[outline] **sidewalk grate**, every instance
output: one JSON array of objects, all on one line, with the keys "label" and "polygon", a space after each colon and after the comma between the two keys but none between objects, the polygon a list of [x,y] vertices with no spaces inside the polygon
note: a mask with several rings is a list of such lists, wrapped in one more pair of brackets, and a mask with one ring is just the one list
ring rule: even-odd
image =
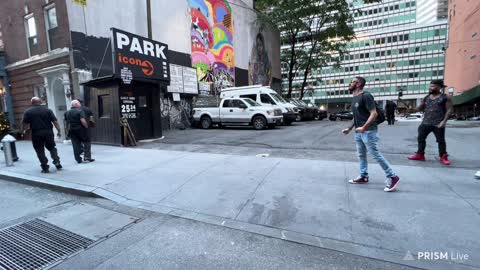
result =
[{"label": "sidewalk grate", "polygon": [[0,270],[31,270],[42,269],[85,248],[92,244],[94,241],[46,222],[38,219],[33,220],[0,230]]}]

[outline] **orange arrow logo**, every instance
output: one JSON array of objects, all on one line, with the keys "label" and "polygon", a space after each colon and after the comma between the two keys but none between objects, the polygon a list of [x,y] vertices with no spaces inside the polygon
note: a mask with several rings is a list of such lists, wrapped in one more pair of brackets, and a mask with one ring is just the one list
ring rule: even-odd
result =
[{"label": "orange arrow logo", "polygon": [[142,69],[143,73],[147,76],[152,76],[154,72],[154,68],[151,62],[144,60],[146,61],[143,61],[142,65]]}]

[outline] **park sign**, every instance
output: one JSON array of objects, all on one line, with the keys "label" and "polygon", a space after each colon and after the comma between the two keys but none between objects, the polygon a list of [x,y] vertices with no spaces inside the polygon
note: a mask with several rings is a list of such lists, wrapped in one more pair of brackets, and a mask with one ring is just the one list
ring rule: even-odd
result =
[{"label": "park sign", "polygon": [[117,29],[112,28],[112,44],[114,68],[114,74],[117,78],[121,78],[124,83],[129,84],[133,80],[154,82],[159,81],[170,82],[170,78],[168,54],[168,45],[140,36]]}]

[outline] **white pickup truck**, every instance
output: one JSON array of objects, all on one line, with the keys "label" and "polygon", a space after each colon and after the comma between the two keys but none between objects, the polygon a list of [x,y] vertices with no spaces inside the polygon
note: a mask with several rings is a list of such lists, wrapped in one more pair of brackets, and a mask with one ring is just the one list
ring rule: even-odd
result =
[{"label": "white pickup truck", "polygon": [[196,106],[193,110],[193,117],[195,122],[199,124],[201,128],[208,129],[214,124],[217,124],[221,126],[236,126],[240,125],[245,126],[249,125],[253,126],[257,131],[269,127],[273,128],[283,122],[283,118],[281,109],[275,109],[270,106],[263,106],[249,98],[226,98],[221,100],[219,106],[215,107],[210,107]]}]

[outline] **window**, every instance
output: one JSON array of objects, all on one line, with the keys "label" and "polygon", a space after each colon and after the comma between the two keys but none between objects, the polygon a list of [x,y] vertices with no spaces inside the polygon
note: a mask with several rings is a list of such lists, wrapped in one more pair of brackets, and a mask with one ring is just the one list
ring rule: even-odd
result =
[{"label": "window", "polygon": [[397,36],[393,36],[393,40],[392,38],[393,42],[397,42]]},{"label": "window", "polygon": [[276,105],[276,104],[270,96],[266,94],[262,94],[260,95],[261,103],[267,104],[271,104]]},{"label": "window", "polygon": [[410,40],[409,39],[409,34],[404,34],[403,37],[404,41]]},{"label": "window", "polygon": [[112,106],[112,97],[108,94],[104,95],[100,95],[97,97],[98,105],[98,110],[99,118],[110,118],[111,113],[110,113]]},{"label": "window", "polygon": [[410,2],[409,2],[407,3],[406,4],[407,9],[409,6],[410,8]]},{"label": "window", "polygon": [[232,105],[232,107],[236,108],[240,108],[240,107],[242,104],[245,105],[243,102],[244,101],[238,100],[233,100]]},{"label": "window", "polygon": [[360,54],[360,59],[364,59],[365,58],[365,54],[363,53]]},{"label": "window", "polygon": [[380,56],[380,52],[378,50],[375,54],[376,57],[379,57]]},{"label": "window", "polygon": [[57,27],[58,29],[58,24],[57,19],[56,10],[55,6],[50,6],[45,9],[45,20],[46,28],[48,39],[48,46],[49,50],[53,49],[58,48],[58,44],[55,42],[57,38],[58,32]]},{"label": "window", "polygon": [[249,95],[241,95],[240,98],[249,98],[255,101],[256,101],[256,99],[257,95],[255,94],[251,94]]},{"label": "window", "polygon": [[26,34],[27,44],[29,56],[30,56],[34,55],[38,46],[38,42],[37,35],[35,20],[33,14],[26,17],[25,18],[25,24]]},{"label": "window", "polygon": [[387,43],[391,43],[392,41],[392,37],[388,37],[387,39]]},{"label": "window", "polygon": [[399,5],[398,4],[394,6],[394,9],[397,10],[399,9]]},{"label": "window", "polygon": [[139,96],[138,99],[139,99],[138,104],[140,105],[138,105],[139,107],[146,108],[148,106],[147,103],[147,97],[145,96]]},{"label": "window", "polygon": [[387,50],[387,55],[390,56],[392,52],[391,50]]},{"label": "window", "polygon": [[369,58],[369,53],[365,53],[365,58]]},{"label": "window", "polygon": [[386,13],[388,11],[388,7],[385,7],[384,10]]}]

